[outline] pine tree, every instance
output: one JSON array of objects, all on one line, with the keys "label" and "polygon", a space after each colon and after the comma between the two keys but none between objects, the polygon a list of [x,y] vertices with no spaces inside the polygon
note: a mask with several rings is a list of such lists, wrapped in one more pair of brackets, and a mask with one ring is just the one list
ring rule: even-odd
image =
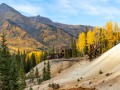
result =
[{"label": "pine tree", "polygon": [[28,58],[26,62],[26,73],[30,71],[30,59]]},{"label": "pine tree", "polygon": [[18,79],[19,81],[18,86],[18,90],[23,90],[24,89],[26,84],[25,81],[25,72],[24,67],[25,55],[24,57],[18,48],[18,51],[16,55],[16,59],[18,68]]},{"label": "pine tree", "polygon": [[50,63],[48,59],[47,66],[46,74],[46,78],[48,81],[51,77],[50,67]]},{"label": "pine tree", "polygon": [[10,65],[9,62],[10,64],[10,55],[9,51],[7,47],[6,40],[6,35],[4,31],[3,32],[1,37],[2,37],[1,47],[0,54],[0,85],[2,90],[9,90],[9,86],[8,88],[9,84],[9,72],[8,74]]},{"label": "pine tree", "polygon": [[37,66],[36,69],[35,75],[37,79],[37,82],[39,77],[39,72]]},{"label": "pine tree", "polygon": [[44,65],[43,71],[43,75],[42,80],[45,81],[46,79],[46,67]]},{"label": "pine tree", "polygon": [[27,65],[26,58],[26,54],[25,49],[23,53],[21,56],[22,56],[23,64],[25,72],[26,74],[27,72]]},{"label": "pine tree", "polygon": [[32,53],[31,60],[31,68],[35,67],[36,65],[36,61],[37,61],[35,57],[35,55],[36,54]]},{"label": "pine tree", "polygon": [[[45,80],[49,80],[51,78],[51,73],[50,73],[50,63],[49,63],[49,60],[48,60],[47,64],[44,61],[43,76],[42,79],[44,82]],[[46,65],[47,65],[47,66]]]},{"label": "pine tree", "polygon": [[5,58],[10,56],[10,55],[6,42],[6,35],[4,31],[3,32],[1,36],[2,37],[1,48],[1,52],[0,50],[1,54],[1,57]]},{"label": "pine tree", "polygon": [[[72,52],[72,57],[77,57],[77,52],[76,41],[72,38],[71,42]],[[70,53],[71,53],[71,52],[70,51]]]},{"label": "pine tree", "polygon": [[33,69],[33,62],[31,56],[29,59],[30,66],[30,70]]},{"label": "pine tree", "polygon": [[19,71],[19,83],[20,81],[19,85],[19,89],[17,90],[23,90],[24,89],[26,85],[25,78],[25,72],[23,64],[23,63],[22,59],[20,64]]},{"label": "pine tree", "polygon": [[33,68],[30,72],[29,77],[32,84],[34,80],[34,71]]},{"label": "pine tree", "polygon": [[43,54],[43,61],[46,60],[47,60],[48,52],[46,50]]},{"label": "pine tree", "polygon": [[9,75],[9,90],[18,90],[19,81],[18,78],[19,77],[18,72],[18,67],[15,57],[15,55],[12,55],[10,66]]}]

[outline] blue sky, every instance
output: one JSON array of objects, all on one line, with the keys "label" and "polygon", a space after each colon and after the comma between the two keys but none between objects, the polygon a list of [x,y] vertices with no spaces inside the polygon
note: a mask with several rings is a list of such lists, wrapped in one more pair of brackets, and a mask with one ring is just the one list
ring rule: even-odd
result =
[{"label": "blue sky", "polygon": [[36,16],[38,15],[42,16],[47,17],[56,22],[59,22],[67,24],[82,25],[91,25],[95,26],[97,25],[101,26],[105,24],[108,21],[115,21],[119,23],[120,25],[120,0],[0,0],[0,3],[5,3],[11,6],[20,12],[24,15],[29,16]]}]

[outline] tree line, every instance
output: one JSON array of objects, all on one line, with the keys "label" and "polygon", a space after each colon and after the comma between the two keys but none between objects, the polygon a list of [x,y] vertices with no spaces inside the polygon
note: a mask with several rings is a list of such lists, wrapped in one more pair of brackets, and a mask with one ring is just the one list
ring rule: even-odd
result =
[{"label": "tree line", "polygon": [[97,45],[101,46],[101,53],[104,53],[105,52],[114,46],[119,43],[120,39],[120,34],[118,25],[115,21],[114,25],[111,21],[109,23],[108,21],[104,27],[98,27],[98,26],[92,29],[88,30],[85,32],[80,33],[78,37],[78,39],[76,43],[77,50],[80,54],[80,56],[82,56],[86,54],[89,54],[90,52],[90,45],[94,44]]},{"label": "tree line", "polygon": [[[3,31],[1,37],[2,38],[0,48],[1,46],[0,51],[0,89],[3,90],[23,90],[25,88],[26,84],[25,79],[26,81],[26,73],[27,73],[41,61],[37,62],[37,61],[38,57],[37,59],[34,53],[28,58],[30,59],[26,60],[27,54],[24,52],[26,51],[20,52],[19,48],[17,53],[10,53],[10,52],[7,45],[6,40],[6,34],[4,30]],[[45,77],[42,79],[47,80],[50,79],[50,66],[49,61],[47,67],[47,68],[43,74],[45,74]],[[38,69],[36,69],[36,72],[34,76],[36,76],[37,79],[39,75]],[[44,53],[41,57],[41,60],[45,60],[46,58],[45,54]],[[42,82],[40,81],[41,79],[40,79],[39,82]]]},{"label": "tree line", "polygon": [[3,90],[22,90],[24,89],[26,84],[25,81],[25,75],[23,62],[24,56],[21,56],[21,58],[19,52],[16,54],[12,54],[10,53],[6,43],[6,35],[4,31],[3,32],[1,36],[2,38],[0,52],[0,89]]}]

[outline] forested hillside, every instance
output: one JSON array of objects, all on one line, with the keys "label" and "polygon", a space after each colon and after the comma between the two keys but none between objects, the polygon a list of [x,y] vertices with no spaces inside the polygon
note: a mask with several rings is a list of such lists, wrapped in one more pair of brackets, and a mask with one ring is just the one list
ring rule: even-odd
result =
[{"label": "forested hillside", "polygon": [[[114,87],[115,90],[119,90],[120,85],[118,85],[120,76],[120,59],[119,55],[120,51],[120,29],[117,22],[108,21],[105,26],[101,26],[79,25],[72,25],[55,22],[48,18],[40,15],[34,16],[26,16],[22,14],[10,6],[4,3],[0,4],[0,5],[0,90],[97,90],[95,89],[102,90],[113,90]],[[71,8],[68,5],[67,7]],[[74,19],[74,17],[71,18]]]}]

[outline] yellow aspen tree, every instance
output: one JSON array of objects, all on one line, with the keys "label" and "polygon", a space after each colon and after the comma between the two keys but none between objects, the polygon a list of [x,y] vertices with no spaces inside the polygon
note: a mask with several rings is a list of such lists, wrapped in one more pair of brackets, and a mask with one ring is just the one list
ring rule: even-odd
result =
[{"label": "yellow aspen tree", "polygon": [[112,48],[113,46],[113,25],[111,21],[109,22],[107,22],[106,27],[107,35],[106,35],[108,42],[108,49]]},{"label": "yellow aspen tree", "polygon": [[120,39],[119,34],[119,28],[117,22],[115,22],[114,25],[114,30],[116,43],[118,43],[119,37]]},{"label": "yellow aspen tree", "polygon": [[79,36],[76,46],[77,44],[77,47],[78,51],[83,52],[84,52],[85,47],[87,44],[88,48],[88,53],[90,50],[90,45],[92,44],[96,44],[101,45],[102,49],[101,48],[102,53],[103,53],[117,44],[120,40],[120,36],[119,27],[116,21],[114,24],[113,26],[113,24],[110,20],[109,22],[107,22],[105,26],[101,28],[98,27],[98,26],[91,30],[89,30],[88,29],[87,34],[83,33],[79,34]]},{"label": "yellow aspen tree", "polygon": [[36,61],[37,65],[41,60],[40,60],[44,52],[42,51],[31,51],[33,52],[28,53],[26,57],[26,59],[27,61],[29,57],[30,59],[33,53],[35,56]]},{"label": "yellow aspen tree", "polygon": [[85,33],[81,32],[83,33],[79,34],[78,40],[76,46],[77,44],[77,47],[78,51],[84,54],[85,42]]},{"label": "yellow aspen tree", "polygon": [[90,50],[90,45],[94,43],[95,41],[95,36],[94,31],[89,30],[87,33],[87,39],[88,49],[88,53]]},{"label": "yellow aspen tree", "polygon": [[96,26],[93,31],[94,33],[94,38],[95,44],[98,44],[100,39],[100,30],[98,26]]},{"label": "yellow aspen tree", "polygon": [[102,29],[101,32],[101,37],[100,35],[101,39],[102,51],[102,53],[106,51],[107,49],[108,40],[107,39],[107,30],[106,32],[105,27],[100,28]]},{"label": "yellow aspen tree", "polygon": [[118,26],[117,22],[114,22],[114,32],[118,32],[119,27]]}]

